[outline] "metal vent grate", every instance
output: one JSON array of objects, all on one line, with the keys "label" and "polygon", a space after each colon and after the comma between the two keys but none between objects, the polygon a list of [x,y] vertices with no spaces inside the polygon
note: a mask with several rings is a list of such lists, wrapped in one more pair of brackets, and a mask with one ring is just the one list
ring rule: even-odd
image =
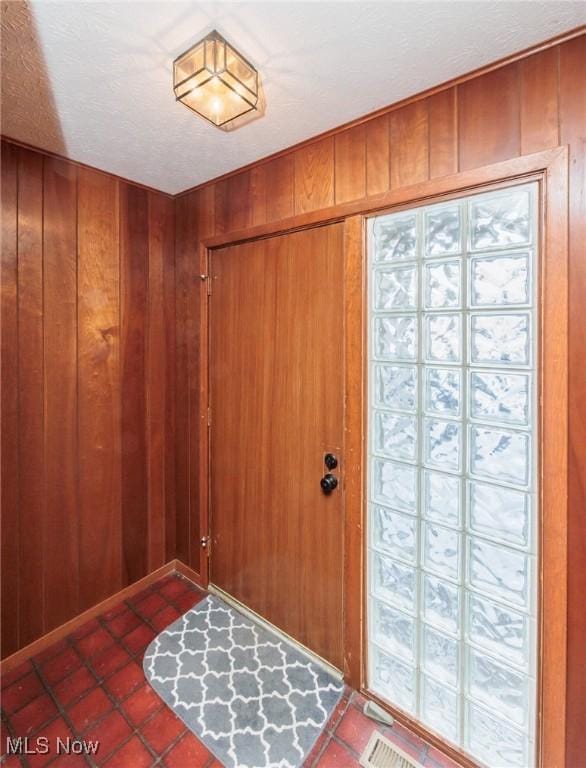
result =
[{"label": "metal vent grate", "polygon": [[375,731],[371,736],[369,741],[360,758],[359,763],[364,768],[422,768],[420,763],[416,762],[404,752],[379,733]]}]

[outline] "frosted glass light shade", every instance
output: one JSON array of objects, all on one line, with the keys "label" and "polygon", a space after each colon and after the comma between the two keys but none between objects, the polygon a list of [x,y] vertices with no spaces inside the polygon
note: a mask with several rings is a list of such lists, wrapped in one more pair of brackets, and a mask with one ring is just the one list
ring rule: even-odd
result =
[{"label": "frosted glass light shade", "polygon": [[173,64],[174,92],[177,100],[218,127],[224,126],[235,119],[257,108],[258,100],[258,71],[215,30],[178,57]]}]

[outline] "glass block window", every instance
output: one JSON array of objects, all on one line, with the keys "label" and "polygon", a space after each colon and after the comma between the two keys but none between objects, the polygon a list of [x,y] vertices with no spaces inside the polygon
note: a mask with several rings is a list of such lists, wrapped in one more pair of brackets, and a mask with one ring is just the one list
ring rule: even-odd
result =
[{"label": "glass block window", "polygon": [[533,183],[371,219],[369,232],[368,579],[368,688],[486,765],[524,768],[533,764],[535,748],[538,479],[537,450],[537,187]]}]

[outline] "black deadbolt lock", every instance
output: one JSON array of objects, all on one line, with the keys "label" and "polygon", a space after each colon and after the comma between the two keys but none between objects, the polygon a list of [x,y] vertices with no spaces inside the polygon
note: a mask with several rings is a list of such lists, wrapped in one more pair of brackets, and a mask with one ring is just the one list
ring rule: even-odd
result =
[{"label": "black deadbolt lock", "polygon": [[328,473],[321,479],[320,484],[323,492],[327,495],[331,493],[338,486],[338,482],[337,478],[333,475]]},{"label": "black deadbolt lock", "polygon": [[338,465],[338,461],[335,455],[331,453],[327,453],[324,457],[324,463],[328,470],[334,470]]}]

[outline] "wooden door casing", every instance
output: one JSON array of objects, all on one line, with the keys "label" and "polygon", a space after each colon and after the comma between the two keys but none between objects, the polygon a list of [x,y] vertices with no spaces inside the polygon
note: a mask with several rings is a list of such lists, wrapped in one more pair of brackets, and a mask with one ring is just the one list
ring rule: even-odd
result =
[{"label": "wooden door casing", "polygon": [[325,472],[323,454],[330,450],[339,457],[338,478],[343,478],[344,374],[344,310],[343,225],[336,224],[222,249],[212,254],[212,293],[210,305],[211,495],[211,581],[304,645],[339,668],[343,667],[343,482],[329,497],[323,494],[318,483]]}]

